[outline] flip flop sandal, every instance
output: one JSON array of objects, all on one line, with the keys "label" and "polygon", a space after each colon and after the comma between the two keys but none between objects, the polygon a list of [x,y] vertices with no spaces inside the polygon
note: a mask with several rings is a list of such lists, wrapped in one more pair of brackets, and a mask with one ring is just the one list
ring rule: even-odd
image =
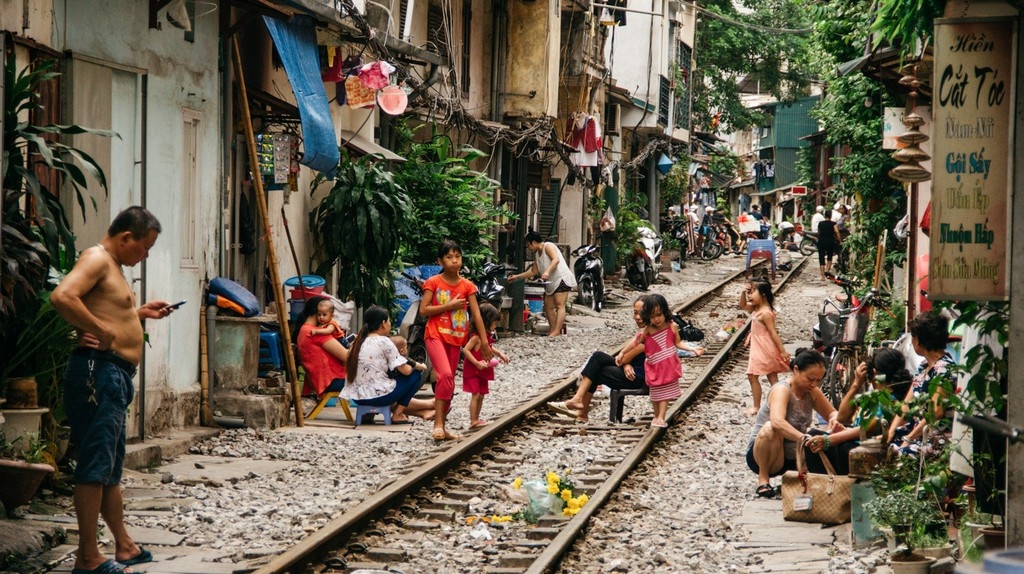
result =
[{"label": "flip flop sandal", "polygon": [[568,407],[565,402],[549,402],[545,404],[549,409],[557,413],[573,418],[577,418],[578,414],[576,410]]},{"label": "flip flop sandal", "polygon": [[121,564],[112,559],[108,559],[99,566],[91,570],[76,568],[72,569],[72,574],[130,574],[135,571],[126,566]]},{"label": "flip flop sandal", "polygon": [[118,561],[124,565],[129,566],[146,563],[153,561],[153,556],[151,552],[140,546],[140,552],[135,557],[125,560]]},{"label": "flip flop sandal", "polygon": [[775,490],[770,484],[766,483],[765,484],[759,485],[756,490],[757,495],[762,498],[773,498],[775,495]]}]

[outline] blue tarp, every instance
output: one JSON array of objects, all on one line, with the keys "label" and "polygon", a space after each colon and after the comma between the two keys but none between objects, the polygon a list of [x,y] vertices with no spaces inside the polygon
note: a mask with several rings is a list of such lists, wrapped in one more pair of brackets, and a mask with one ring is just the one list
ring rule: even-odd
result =
[{"label": "blue tarp", "polygon": [[332,180],[340,159],[337,139],[332,121],[326,93],[321,76],[316,40],[315,21],[312,17],[297,15],[286,21],[264,16],[264,20],[284,64],[300,113],[303,136],[304,151],[300,163],[318,171],[324,172]]}]

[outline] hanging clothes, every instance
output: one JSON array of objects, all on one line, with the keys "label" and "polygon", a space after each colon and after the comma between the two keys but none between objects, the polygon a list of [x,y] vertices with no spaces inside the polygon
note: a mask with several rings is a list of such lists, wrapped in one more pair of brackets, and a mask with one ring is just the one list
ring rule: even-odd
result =
[{"label": "hanging clothes", "polygon": [[578,111],[573,117],[569,132],[569,146],[577,150],[571,156],[571,162],[580,167],[591,167],[600,165],[602,143],[601,142],[601,128],[596,118],[582,113]]},{"label": "hanging clothes", "polygon": [[359,71],[358,74],[361,81],[365,86],[374,90],[382,89],[390,83],[389,76],[397,69],[392,65],[385,61],[378,61],[362,66]]}]

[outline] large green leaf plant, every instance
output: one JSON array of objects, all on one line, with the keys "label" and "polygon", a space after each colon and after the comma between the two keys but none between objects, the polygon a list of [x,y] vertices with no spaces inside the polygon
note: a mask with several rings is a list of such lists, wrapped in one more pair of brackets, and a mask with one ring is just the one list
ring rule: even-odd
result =
[{"label": "large green leaf plant", "polygon": [[[340,295],[351,297],[358,306],[365,307],[374,304],[387,304],[393,295],[392,269],[403,238],[403,231],[409,224],[412,212],[410,200],[404,189],[374,156],[363,156],[353,162],[342,149],[341,159],[333,185],[326,196],[318,203],[309,216],[309,224],[322,258],[316,273],[329,277],[334,266],[338,263]],[[321,173],[310,185],[314,195],[326,178]]]},{"label": "large green leaf plant", "polygon": [[428,264],[437,262],[437,248],[444,239],[456,240],[462,248],[464,264],[472,269],[478,268],[484,261],[493,257],[492,241],[498,218],[510,218],[514,215],[506,209],[495,204],[495,197],[500,187],[499,183],[471,167],[471,162],[486,155],[482,151],[466,146],[457,151],[449,136],[435,133],[428,142],[413,141],[413,130],[401,123],[395,130],[399,135],[399,152],[409,160],[395,168],[395,180],[408,192],[413,208],[410,224],[404,230],[401,259],[411,264]]},{"label": "large green leaf plant", "polygon": [[13,376],[36,376],[42,388],[59,378],[69,344],[73,343],[73,330],[53,309],[49,302],[49,291],[75,260],[74,237],[57,189],[47,189],[38,175],[46,171],[54,175],[58,186],[71,189],[85,217],[86,196],[95,203],[87,193],[87,174],[106,192],[106,179],[98,163],[86,153],[62,142],[65,137],[88,133],[111,137],[117,134],[73,125],[35,125],[31,119],[44,108],[38,98],[41,87],[58,76],[55,61],[49,60],[19,70],[13,57],[4,66],[3,138],[0,245],[0,389],[5,386],[7,378]]}]

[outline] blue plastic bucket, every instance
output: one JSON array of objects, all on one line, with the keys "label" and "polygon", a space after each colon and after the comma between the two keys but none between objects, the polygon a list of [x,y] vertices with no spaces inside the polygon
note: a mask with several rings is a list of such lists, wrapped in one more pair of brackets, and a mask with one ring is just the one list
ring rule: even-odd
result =
[{"label": "blue plastic bucket", "polygon": [[[325,279],[319,276],[313,275],[302,275],[302,283],[306,288],[319,287],[323,287],[326,283]],[[301,287],[299,277],[298,276],[287,279],[284,283],[285,286],[290,287]]]},{"label": "blue plastic bucket", "polygon": [[525,303],[531,314],[538,314],[543,312],[543,298],[546,290],[542,287],[525,286]]}]

